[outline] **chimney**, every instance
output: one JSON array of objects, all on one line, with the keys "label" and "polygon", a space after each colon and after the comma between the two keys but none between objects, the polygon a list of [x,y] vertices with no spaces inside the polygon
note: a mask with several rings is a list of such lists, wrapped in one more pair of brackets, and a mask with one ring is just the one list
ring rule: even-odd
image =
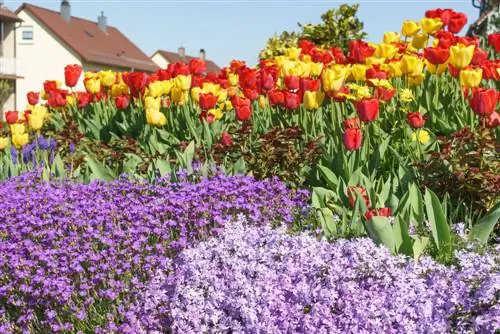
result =
[{"label": "chimney", "polygon": [[206,58],[206,54],[205,49],[201,48],[199,54],[200,52],[199,57],[200,59],[205,60]]},{"label": "chimney", "polygon": [[107,17],[105,16],[103,11],[101,11],[101,15],[98,18],[98,26],[101,31],[106,32],[107,32]]},{"label": "chimney", "polygon": [[185,58],[185,47],[179,47],[178,50],[178,54],[181,58]]},{"label": "chimney", "polygon": [[63,0],[61,3],[60,10],[60,14],[63,19],[67,22],[70,22],[71,16],[71,7],[69,1],[65,0]]}]

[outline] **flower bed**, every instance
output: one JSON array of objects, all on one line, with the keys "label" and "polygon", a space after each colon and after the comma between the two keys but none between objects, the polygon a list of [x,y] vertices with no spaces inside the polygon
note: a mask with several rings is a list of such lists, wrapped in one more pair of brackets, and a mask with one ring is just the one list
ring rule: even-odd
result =
[{"label": "flower bed", "polygon": [[164,180],[155,185],[134,183],[124,179],[109,183],[78,184],[67,181],[56,183],[43,183],[33,173],[2,183],[0,187],[0,255],[0,332],[23,330],[28,332],[87,330],[120,320],[121,312],[131,297],[170,256],[187,245],[193,240],[216,234],[219,228],[237,214],[243,214],[256,224],[277,221],[292,222],[298,210],[305,206],[308,195],[305,191],[292,192],[276,179],[256,182],[252,177],[226,177],[219,175],[193,184],[185,180],[177,183]]},{"label": "flower bed", "polygon": [[227,227],[220,236],[184,250],[179,257],[155,274],[140,303],[126,313],[128,322],[120,331],[134,333],[164,333],[171,330],[175,333],[229,332],[239,333],[447,333],[451,331],[489,333],[500,327],[500,310],[498,303],[500,276],[498,272],[499,253],[482,255],[466,252],[458,253],[459,267],[445,267],[426,257],[419,264],[400,256],[391,256],[387,249],[376,246],[370,239],[342,240],[330,244],[306,235],[291,236],[282,229],[274,230],[269,227],[255,227],[238,222]]}]

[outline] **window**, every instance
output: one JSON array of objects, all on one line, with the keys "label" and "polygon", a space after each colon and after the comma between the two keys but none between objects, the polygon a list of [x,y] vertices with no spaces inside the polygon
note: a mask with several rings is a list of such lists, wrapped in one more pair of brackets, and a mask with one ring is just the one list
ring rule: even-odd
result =
[{"label": "window", "polygon": [[33,27],[31,26],[22,26],[21,29],[21,43],[33,43],[34,36],[33,35]]}]

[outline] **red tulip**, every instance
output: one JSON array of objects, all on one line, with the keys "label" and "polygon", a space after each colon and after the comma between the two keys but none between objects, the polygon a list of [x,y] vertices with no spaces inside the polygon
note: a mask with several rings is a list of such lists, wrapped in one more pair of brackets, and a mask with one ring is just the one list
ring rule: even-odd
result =
[{"label": "red tulip", "polygon": [[242,89],[248,89],[257,90],[258,88],[258,84],[257,71],[254,69],[245,68],[240,70],[239,79],[239,83]]},{"label": "red tulip", "polygon": [[349,151],[353,151],[357,150],[361,147],[362,139],[362,133],[361,129],[357,128],[347,128],[344,133],[343,136],[343,140],[345,148]]},{"label": "red tulip", "polygon": [[251,102],[249,99],[240,97],[236,95],[232,97],[231,101],[234,109],[235,109],[236,113],[236,119],[239,121],[247,121],[251,119],[252,111]]},{"label": "red tulip", "polygon": [[492,128],[496,127],[500,125],[500,114],[495,111],[496,112],[491,113],[488,117],[488,126]]},{"label": "red tulip", "polygon": [[420,128],[422,128],[425,124],[426,119],[425,118],[420,112],[408,112],[407,117],[408,122],[411,127],[415,129]]},{"label": "red tulip", "polygon": [[495,111],[498,98],[498,94],[495,89],[477,88],[472,89],[472,98],[469,99],[470,106],[477,115],[482,116],[487,116],[491,114]]},{"label": "red tulip", "polygon": [[320,80],[318,79],[305,78],[301,78],[300,83],[300,90],[303,91],[318,91],[320,87]]},{"label": "red tulip", "polygon": [[349,46],[348,44],[349,52],[349,56],[351,60],[357,63],[365,63],[366,58],[370,57],[374,54],[375,50],[374,48],[368,45],[369,44],[360,40],[355,40],[357,41],[349,41]]},{"label": "red tulip", "polygon": [[56,91],[58,90],[57,83],[56,81],[51,80],[47,80],[43,83],[44,91],[45,93],[49,94],[54,91]]},{"label": "red tulip", "polygon": [[204,60],[199,58],[194,58],[192,59],[191,59],[188,66],[189,66],[190,73],[194,75],[200,75],[206,72],[206,68],[207,68],[206,64]]},{"label": "red tulip", "polygon": [[188,76],[190,73],[190,66],[184,63],[175,63],[167,65],[172,68],[171,69],[173,77],[180,75]]},{"label": "red tulip", "polygon": [[331,48],[330,51],[333,56],[335,60],[335,63],[340,64],[345,64],[347,59],[343,52],[341,48],[335,47],[337,48]]},{"label": "red tulip", "polygon": [[454,13],[447,24],[449,33],[450,32],[456,34],[461,31],[463,27],[467,24],[467,16],[463,13]]},{"label": "red tulip", "polygon": [[436,33],[435,38],[437,38],[439,42],[438,43],[437,47],[439,48],[443,48],[447,49],[454,45],[456,39],[455,37],[451,32],[441,30]]},{"label": "red tulip", "polygon": [[81,66],[77,64],[72,64],[74,65],[67,65],[64,70],[65,79],[65,83],[67,87],[72,87],[76,86],[83,70]]},{"label": "red tulip", "polygon": [[90,93],[84,92],[77,92],[77,97],[78,107],[81,108],[85,108],[90,102],[92,97]]},{"label": "red tulip", "polygon": [[473,58],[472,59],[471,64],[476,66],[480,66],[484,60],[485,61],[488,57],[488,53],[478,47],[477,46],[474,50]]},{"label": "red tulip", "polygon": [[269,101],[271,106],[278,106],[283,105],[284,101],[284,95],[282,91],[278,90],[270,90],[268,94]]},{"label": "red tulip", "polygon": [[[384,71],[379,69],[380,68],[374,66],[366,70],[366,79],[387,79],[387,72]],[[368,84],[371,85],[371,84],[368,80]]]},{"label": "red tulip", "polygon": [[298,109],[301,103],[301,98],[299,94],[290,92],[285,92],[284,95],[284,104],[285,108],[292,110]]},{"label": "red tulip", "polygon": [[246,98],[250,99],[252,101],[258,100],[259,94],[258,90],[254,89],[245,88],[244,90],[243,88],[243,92]]},{"label": "red tulip", "polygon": [[488,42],[494,49],[496,53],[500,53],[500,33],[496,33],[488,35]]},{"label": "red tulip", "polygon": [[363,198],[366,206],[369,207],[371,206],[370,200],[367,193],[366,189],[362,186],[349,186],[347,189],[347,198],[348,196],[350,206],[354,207],[358,196],[361,195]]},{"label": "red tulip", "polygon": [[128,107],[129,103],[129,98],[126,96],[123,95],[116,97],[115,102],[117,109],[122,110],[126,109]]},{"label": "red tulip", "polygon": [[286,76],[284,81],[285,85],[288,90],[293,91],[298,90],[300,86],[300,78],[296,76]]},{"label": "red tulip", "polygon": [[436,65],[445,64],[448,59],[450,55],[450,51],[448,48],[434,47],[428,47],[424,49],[424,56],[431,64]]},{"label": "red tulip", "polygon": [[165,69],[159,69],[155,72],[158,77],[158,80],[164,81],[168,80],[172,78],[172,72],[169,71]]},{"label": "red tulip", "polygon": [[204,83],[206,82],[206,78],[204,76],[198,75],[192,75],[191,86],[191,88],[195,87],[199,87],[202,88]]},{"label": "red tulip", "polygon": [[473,45],[477,47],[479,46],[479,42],[480,42],[478,37],[460,36],[462,37],[456,37],[456,43],[459,43],[464,45],[467,46]]},{"label": "red tulip", "polygon": [[428,10],[425,13],[425,17],[428,18],[440,18],[444,25],[448,24],[452,16],[455,12],[451,9],[446,9],[436,8],[438,9]]},{"label": "red tulip", "polygon": [[34,106],[35,105],[39,102],[39,93],[37,92],[30,92],[26,94],[28,95],[27,96],[28,102],[29,104]]},{"label": "red tulip", "polygon": [[18,121],[18,117],[19,115],[17,111],[7,111],[5,114],[6,122],[9,124],[14,124]]},{"label": "red tulip", "polygon": [[389,208],[380,208],[376,209],[370,210],[365,213],[365,216],[366,220],[370,220],[375,216],[381,216],[388,217],[392,216],[392,210]]},{"label": "red tulip", "polygon": [[226,132],[223,132],[221,138],[221,142],[222,146],[228,147],[233,145],[233,141],[231,135]]},{"label": "red tulip", "polygon": [[277,69],[272,67],[267,67],[269,68],[264,68],[259,71],[260,75],[261,87],[263,90],[268,91],[274,88],[276,83],[278,72],[277,74]]},{"label": "red tulip", "polygon": [[360,121],[358,117],[352,117],[354,118],[350,118],[343,121],[343,125],[344,129],[360,129]]},{"label": "red tulip", "polygon": [[207,111],[214,108],[216,105],[218,99],[217,96],[216,96],[211,93],[201,93],[199,96],[199,104],[202,110]]},{"label": "red tulip", "polygon": [[302,51],[301,53],[304,54],[310,54],[311,50],[316,47],[314,43],[308,40],[303,39],[298,42],[299,49],[300,47]]},{"label": "red tulip", "polygon": [[458,78],[460,74],[460,68],[457,68],[452,65],[453,64],[448,64],[448,68],[450,73],[454,78]]},{"label": "red tulip", "polygon": [[66,104],[66,100],[60,92],[52,92],[48,100],[48,105],[53,108],[62,107],[64,107]]},{"label": "red tulip", "polygon": [[134,97],[139,97],[140,94],[142,94],[145,88],[148,84],[148,79],[149,79],[147,74],[143,72],[131,72],[127,73],[123,73],[123,80],[130,90],[130,95]]},{"label": "red tulip", "polygon": [[376,87],[376,89],[374,93],[374,97],[380,100],[385,101],[390,101],[394,96],[396,92],[396,90],[394,89],[388,89],[381,87]]},{"label": "red tulip", "polygon": [[374,98],[370,98],[372,99],[364,99],[356,103],[356,109],[358,113],[358,115],[361,121],[367,123],[373,121],[377,119],[379,114],[379,100]]}]

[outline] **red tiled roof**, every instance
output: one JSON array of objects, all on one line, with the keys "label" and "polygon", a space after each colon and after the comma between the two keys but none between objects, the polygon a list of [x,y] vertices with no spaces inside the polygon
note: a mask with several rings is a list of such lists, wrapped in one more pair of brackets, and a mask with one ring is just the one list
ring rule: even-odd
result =
[{"label": "red tiled roof", "polygon": [[132,68],[136,70],[151,72],[155,71],[158,67],[154,62],[115,27],[108,26],[106,32],[102,31],[95,22],[71,16],[71,21],[67,22],[61,17],[59,12],[24,3],[21,7],[16,10],[16,14],[24,9],[30,13],[59,38],[71,49],[79,55],[84,61],[104,65],[128,68]]},{"label": "red tiled roof", "polygon": [[0,6],[0,19],[10,22],[20,22],[23,21],[19,18],[18,18],[16,14],[4,6]]},{"label": "red tiled roof", "polygon": [[[158,51],[154,53],[160,53],[163,57],[167,59],[169,63],[176,63],[180,62],[189,63],[190,60],[195,58],[197,57],[186,56],[183,58],[177,53],[162,50],[158,50]],[[207,73],[217,73],[221,70],[213,61],[205,59],[205,61],[207,68]]]}]

